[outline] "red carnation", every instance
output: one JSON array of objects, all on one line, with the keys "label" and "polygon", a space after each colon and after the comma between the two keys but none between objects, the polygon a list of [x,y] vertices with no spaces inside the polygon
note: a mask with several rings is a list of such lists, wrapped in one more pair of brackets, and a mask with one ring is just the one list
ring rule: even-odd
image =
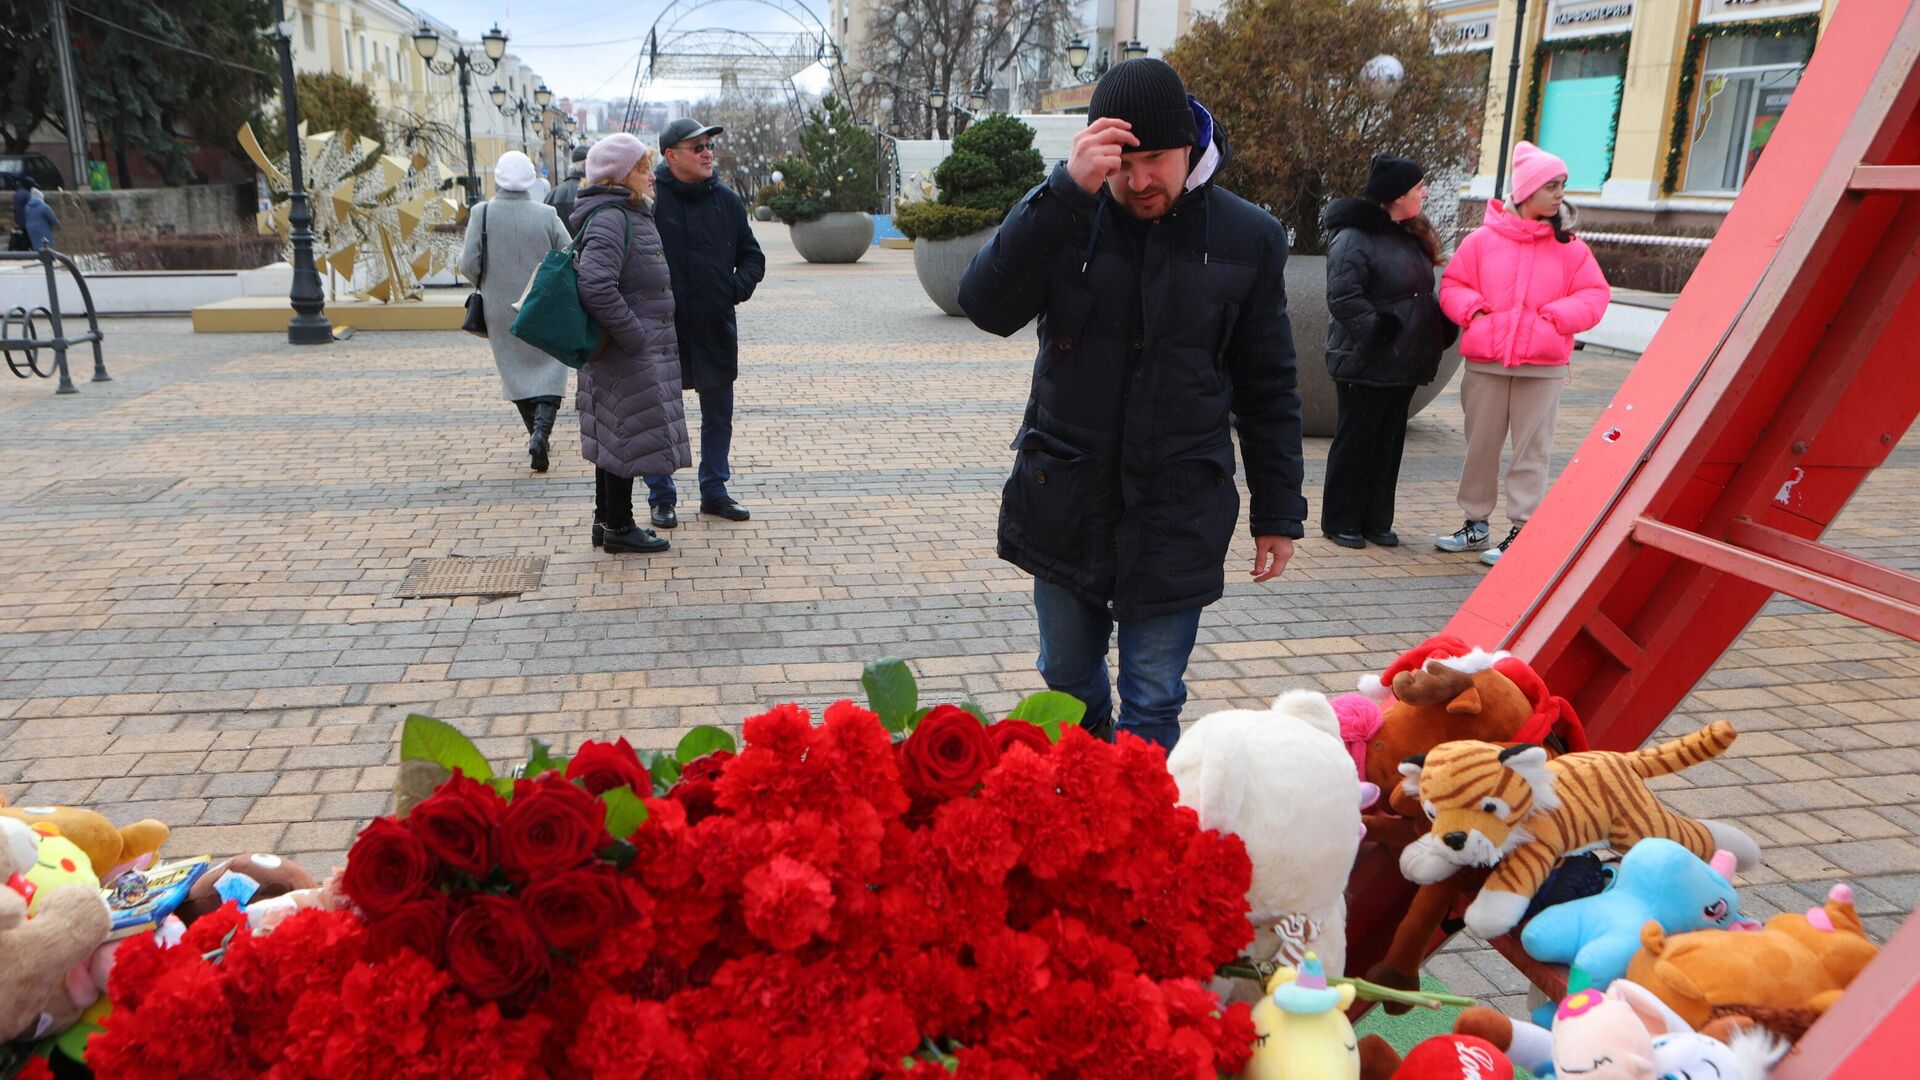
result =
[{"label": "red carnation", "polygon": [[1028,746],[1043,757],[1049,754],[1052,744],[1043,728],[1027,721],[1008,719],[993,724],[985,730],[998,753],[1003,754],[1016,745]]},{"label": "red carnation", "polygon": [[520,901],[527,919],[547,944],[557,949],[572,950],[588,945],[617,922],[630,907],[617,877],[610,871],[580,869],[566,871],[537,881],[521,894]]},{"label": "red carnation", "polygon": [[795,950],[828,927],[834,899],[831,884],[815,867],[783,855],[777,855],[744,876],[744,913],[748,929],[776,949]]},{"label": "red carnation", "polygon": [[565,774],[567,779],[579,781],[589,793],[596,795],[621,786],[629,786],[635,794],[643,797],[652,791],[651,775],[623,736],[612,743],[589,741],[583,744],[568,764]]},{"label": "red carnation", "polygon": [[921,794],[945,798],[966,795],[1000,756],[979,718],[955,706],[945,704],[934,707],[921,721],[901,748],[901,764],[903,775],[909,787]]},{"label": "red carnation", "polygon": [[370,954],[377,959],[389,957],[402,949],[410,949],[438,966],[443,962],[447,935],[452,918],[452,906],[443,896],[433,896],[403,904],[368,927],[368,941]]},{"label": "red carnation", "polygon": [[345,894],[370,916],[383,916],[427,891],[434,872],[433,858],[419,836],[391,816],[376,819],[362,830],[349,853],[341,884]]},{"label": "red carnation", "polygon": [[482,999],[504,999],[529,989],[548,971],[548,951],[516,901],[501,895],[479,895],[453,920],[447,940],[447,965],[454,978],[465,990]]},{"label": "red carnation", "polygon": [[543,877],[580,866],[610,842],[604,830],[605,803],[555,772],[547,772],[533,780],[516,781],[514,798],[507,808],[499,829],[499,860],[513,873],[523,879]]},{"label": "red carnation", "polygon": [[507,804],[490,785],[466,777],[456,771],[453,778],[440,786],[432,796],[415,806],[406,822],[435,857],[455,869],[475,877],[483,877],[493,868],[496,828]]}]

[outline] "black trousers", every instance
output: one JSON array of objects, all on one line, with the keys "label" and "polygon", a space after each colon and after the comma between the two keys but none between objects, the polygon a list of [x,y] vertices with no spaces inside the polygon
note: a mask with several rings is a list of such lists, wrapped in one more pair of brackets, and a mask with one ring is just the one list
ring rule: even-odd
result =
[{"label": "black trousers", "polygon": [[634,526],[633,497],[634,479],[630,477],[621,477],[596,466],[595,471],[595,520],[616,532]]},{"label": "black trousers", "polygon": [[1403,453],[1408,413],[1415,387],[1377,387],[1337,381],[1338,421],[1327,459],[1321,518],[1323,532],[1368,535],[1392,529],[1396,486]]}]

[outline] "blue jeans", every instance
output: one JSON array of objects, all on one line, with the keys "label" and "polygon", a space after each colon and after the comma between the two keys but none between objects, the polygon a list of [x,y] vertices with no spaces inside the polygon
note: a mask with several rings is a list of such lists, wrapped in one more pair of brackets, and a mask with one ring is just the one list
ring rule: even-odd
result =
[{"label": "blue jeans", "polygon": [[[1118,622],[1120,708],[1118,728],[1171,750],[1180,736],[1179,718],[1187,696],[1184,676],[1196,638],[1202,609]],[[1104,606],[1090,602],[1066,588],[1035,579],[1034,595],[1040,642],[1038,669],[1049,688],[1079,698],[1088,708],[1081,726],[1091,733],[1111,741],[1115,728],[1106,658],[1115,623]]]},{"label": "blue jeans", "polygon": [[[727,498],[726,485],[730,478],[728,455],[733,427],[734,386],[731,382],[717,388],[704,391],[693,391],[699,398],[701,425],[698,477],[702,501]],[[649,475],[644,478],[649,491],[649,506],[674,506],[678,497],[671,474]]]}]

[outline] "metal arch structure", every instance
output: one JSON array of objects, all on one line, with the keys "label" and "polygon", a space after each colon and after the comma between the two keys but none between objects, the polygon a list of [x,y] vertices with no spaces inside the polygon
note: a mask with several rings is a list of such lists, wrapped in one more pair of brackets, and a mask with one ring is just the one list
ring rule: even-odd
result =
[{"label": "metal arch structure", "polygon": [[[672,77],[690,79],[710,78],[738,83],[743,70],[756,80],[784,81],[786,93],[798,116],[803,111],[791,78],[818,60],[832,35],[816,13],[799,0],[672,0],[650,26],[624,116],[627,125],[633,121],[644,89],[657,78]],[[678,28],[702,10],[722,4],[759,6],[782,14],[798,26],[798,31],[755,34],[740,30],[707,28],[683,31]],[[750,42],[753,48],[745,52],[726,50],[723,45]],[[844,82],[844,75],[835,74],[836,81]]]}]

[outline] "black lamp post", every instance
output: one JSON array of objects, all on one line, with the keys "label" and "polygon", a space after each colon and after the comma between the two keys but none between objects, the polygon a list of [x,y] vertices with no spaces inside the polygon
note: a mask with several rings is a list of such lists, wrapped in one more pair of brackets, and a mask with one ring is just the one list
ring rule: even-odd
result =
[{"label": "black lamp post", "polygon": [[297,345],[325,344],[332,341],[332,330],[324,311],[324,294],[314,261],[311,225],[313,217],[303,182],[302,162],[303,146],[300,138],[296,82],[292,56],[292,24],[286,19],[282,0],[275,0],[276,40],[283,95],[283,119],[289,151],[290,193],[289,220],[293,270],[290,303],[295,313],[288,323],[288,342]]},{"label": "black lamp post", "polygon": [[508,92],[496,83],[489,89],[490,98],[503,115],[518,117],[520,121],[523,153],[530,148],[528,124],[530,118],[544,115],[545,108],[552,101],[552,91],[543,83],[535,90],[532,102],[524,96],[510,102]]},{"label": "black lamp post", "polygon": [[1073,74],[1083,83],[1096,82],[1103,75],[1110,65],[1110,52],[1103,48],[1097,57],[1093,55],[1093,48],[1084,38],[1076,37],[1067,46],[1067,58]]},{"label": "black lamp post", "polygon": [[482,38],[484,56],[475,56],[465,47],[456,48],[448,61],[435,61],[441,39],[430,24],[423,19],[413,36],[416,48],[429,70],[442,75],[452,74],[457,67],[464,126],[467,173],[466,178],[466,201],[469,206],[478,201],[479,185],[475,164],[471,128],[470,77],[473,72],[483,76],[493,73],[506,51],[507,37],[496,24]]},{"label": "black lamp post", "polygon": [[969,110],[976,114],[985,111],[989,103],[989,95],[991,88],[989,84],[983,83],[974,88],[970,93],[968,101]]}]

